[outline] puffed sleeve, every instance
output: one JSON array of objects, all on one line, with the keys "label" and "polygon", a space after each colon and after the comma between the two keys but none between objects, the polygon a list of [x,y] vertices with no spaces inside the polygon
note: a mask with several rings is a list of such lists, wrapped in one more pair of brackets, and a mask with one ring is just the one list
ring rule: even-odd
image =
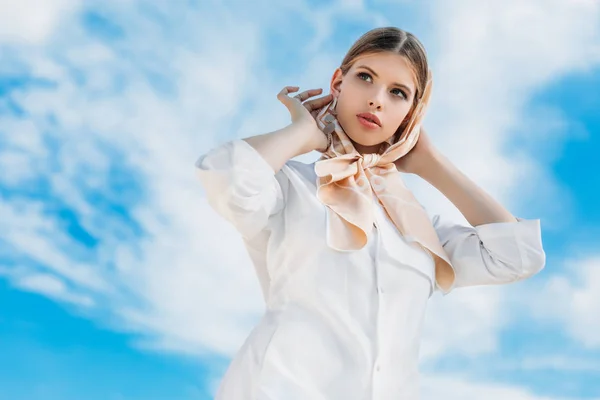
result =
[{"label": "puffed sleeve", "polygon": [[215,211],[232,224],[244,238],[250,239],[266,227],[270,218],[279,213],[284,207],[288,181],[281,170],[277,174],[261,155],[250,145],[242,139],[228,142],[207,152],[199,157],[195,164],[197,174],[206,192],[208,203]]},{"label": "puffed sleeve", "polygon": [[545,253],[542,244],[540,220],[517,218],[516,222],[489,223],[472,227],[449,222],[442,222],[439,215],[435,215],[432,221],[442,245],[446,251],[455,270],[455,281],[448,293],[455,288],[482,285],[504,284],[518,281],[532,276],[544,268],[546,259]]}]

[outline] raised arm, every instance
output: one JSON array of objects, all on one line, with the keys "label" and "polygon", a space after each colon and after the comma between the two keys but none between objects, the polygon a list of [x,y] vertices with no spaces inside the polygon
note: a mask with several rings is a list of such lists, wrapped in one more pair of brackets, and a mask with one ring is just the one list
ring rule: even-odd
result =
[{"label": "raised arm", "polygon": [[308,90],[292,98],[287,95],[299,88],[287,86],[278,93],[277,98],[287,107],[293,122],[285,128],[269,133],[243,139],[258,151],[276,173],[290,159],[314,150],[326,151],[327,140],[325,135],[317,128],[313,113],[332,99],[331,94],[303,103],[307,99],[321,93],[321,89]]},{"label": "raised arm", "polygon": [[207,199],[212,208],[228,221],[246,238],[251,238],[264,229],[270,218],[282,210],[285,204],[285,196],[287,189],[287,179],[281,169],[288,160],[298,155],[324,148],[327,143],[325,135],[319,130],[311,113],[312,109],[317,109],[329,101],[328,96],[302,103],[306,99],[319,93],[319,90],[306,91],[293,98],[288,97],[288,93],[295,90],[286,86],[278,95],[278,99],[289,109],[293,123],[283,128],[269,133],[228,142],[200,156],[196,163],[196,172],[206,192]]},{"label": "raised arm", "polygon": [[404,170],[418,175],[437,189],[456,206],[471,226],[465,226],[441,220],[438,215],[433,218],[433,223],[442,244],[449,256],[456,272],[456,278],[453,288],[482,285],[510,283],[530,277],[544,268],[546,258],[542,243],[540,221],[536,219],[530,220],[515,217],[497,201],[463,173],[436,149],[432,145],[426,133],[422,132],[411,158],[402,161]]}]

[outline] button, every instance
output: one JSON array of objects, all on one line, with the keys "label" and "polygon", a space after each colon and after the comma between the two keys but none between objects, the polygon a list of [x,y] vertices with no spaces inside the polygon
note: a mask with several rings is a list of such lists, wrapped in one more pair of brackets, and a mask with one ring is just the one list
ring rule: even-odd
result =
[{"label": "button", "polygon": [[376,371],[379,372],[380,370],[380,365],[377,365],[376,367]]},{"label": "button", "polygon": [[384,289],[380,287],[379,286],[378,291],[379,293],[383,294],[384,293]]}]

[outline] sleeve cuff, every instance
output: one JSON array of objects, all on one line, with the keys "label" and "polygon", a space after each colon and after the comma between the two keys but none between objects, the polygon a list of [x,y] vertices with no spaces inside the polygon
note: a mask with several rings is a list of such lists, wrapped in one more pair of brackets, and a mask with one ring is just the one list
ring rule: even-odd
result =
[{"label": "sleeve cuff", "polygon": [[542,268],[545,261],[545,256],[542,244],[541,235],[541,224],[540,219],[527,219],[516,217],[517,222],[509,222],[491,223],[480,225],[475,227],[481,242],[490,250],[498,255],[504,255],[508,260],[512,258],[510,254],[517,254],[520,261],[519,266],[525,275],[530,275],[538,271]]},{"label": "sleeve cuff", "polygon": [[201,171],[213,171],[222,173],[214,177],[228,178],[226,184],[230,185],[229,189],[234,191],[236,196],[245,197],[254,195],[262,190],[270,184],[274,178],[275,172],[265,159],[260,154],[260,153],[244,140],[239,139],[227,142],[220,146],[211,150],[199,157],[194,166]]}]

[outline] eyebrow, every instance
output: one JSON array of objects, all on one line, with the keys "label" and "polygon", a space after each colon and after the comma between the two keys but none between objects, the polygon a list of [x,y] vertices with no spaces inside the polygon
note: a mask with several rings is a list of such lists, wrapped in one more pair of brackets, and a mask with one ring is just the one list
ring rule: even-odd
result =
[{"label": "eyebrow", "polygon": [[[404,84],[398,83],[393,83],[393,85],[402,87],[403,88],[407,91],[409,96],[413,93],[412,92],[408,86]],[[379,77],[378,75],[374,70],[369,67],[365,65],[361,65],[356,68],[362,68],[366,69],[372,73],[375,77]]]}]

